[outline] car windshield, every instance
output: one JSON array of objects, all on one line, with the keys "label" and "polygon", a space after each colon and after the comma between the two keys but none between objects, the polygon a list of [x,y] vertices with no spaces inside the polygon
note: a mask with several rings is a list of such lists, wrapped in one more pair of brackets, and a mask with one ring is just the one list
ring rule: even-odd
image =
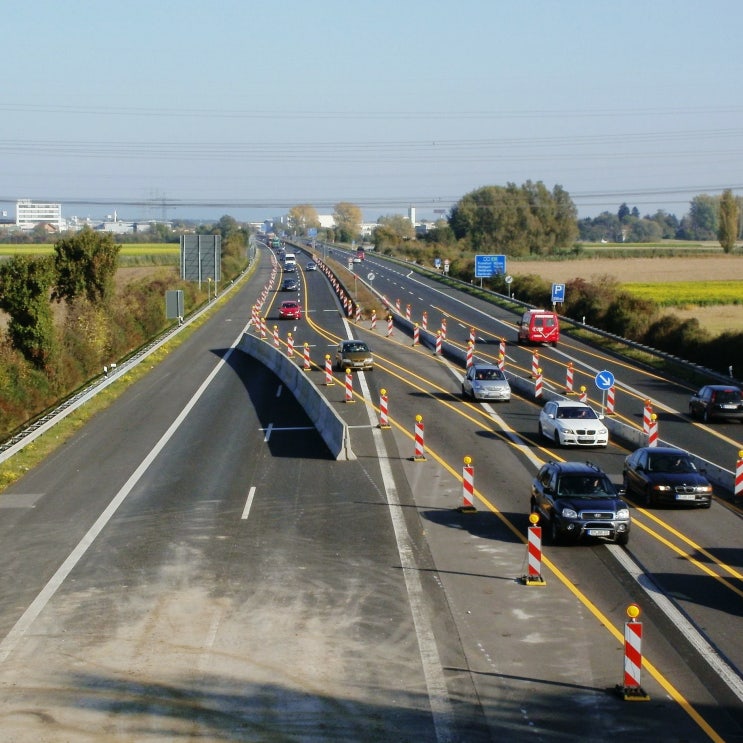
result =
[{"label": "car windshield", "polygon": [[345,343],[342,350],[347,353],[364,352],[368,352],[369,349],[366,343],[361,342]]},{"label": "car windshield", "polygon": [[295,308],[299,305],[295,302],[286,302],[283,304],[284,308],[291,309]]},{"label": "car windshield", "polygon": [[558,495],[563,496],[601,497],[614,496],[610,485],[604,477],[598,476],[575,475],[562,477],[559,482]]},{"label": "car windshield", "polygon": [[593,409],[586,407],[570,406],[572,407],[562,407],[558,408],[557,417],[561,419],[596,419],[597,415]]},{"label": "car windshield", "polygon": [[475,374],[475,379],[485,381],[501,380],[505,379],[504,374],[498,369],[476,369]]},{"label": "car windshield", "polygon": [[655,455],[648,458],[648,471],[664,473],[687,473],[696,472],[696,467],[689,457],[684,455]]}]

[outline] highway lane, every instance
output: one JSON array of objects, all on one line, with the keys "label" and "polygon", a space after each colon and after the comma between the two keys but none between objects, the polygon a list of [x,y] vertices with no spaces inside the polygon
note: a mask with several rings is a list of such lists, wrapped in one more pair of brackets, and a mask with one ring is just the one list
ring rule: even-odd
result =
[{"label": "highway lane", "polygon": [[[477,418],[474,432],[439,412],[451,383],[451,372],[427,353],[425,377],[439,381],[433,417],[428,393],[400,385],[412,376],[409,355],[418,353],[399,337],[390,346],[395,366],[364,375],[373,402],[381,384],[391,389],[395,416],[405,427],[384,433],[374,429],[362,399],[346,405],[339,384],[326,390],[334,406],[350,421],[357,462],[332,462],[271,376],[233,354],[181,426],[46,607],[0,667],[2,721],[21,723],[31,741],[42,731],[74,729],[79,738],[104,730],[126,737],[136,728],[138,740],[167,735],[252,739],[268,731],[298,738],[322,731],[327,739],[490,740],[527,730],[545,739],[603,739],[607,724],[640,739],[708,739],[697,723],[651,678],[652,707],[625,704],[610,693],[621,672],[621,645],[572,591],[586,585],[587,552],[602,614],[619,627],[630,591],[604,547],[561,551],[570,582],[549,579],[546,588],[522,587],[525,547],[505,523],[486,512],[467,519],[453,509],[461,494],[456,474],[465,445],[475,458],[479,490],[502,503],[504,515],[524,522],[524,459]],[[150,376],[121,399],[129,403],[97,418],[99,428],[87,432],[102,449],[76,442],[51,470],[30,472],[14,495],[35,494],[35,507],[2,536],[4,545],[24,531],[50,570],[65,552],[46,556],[36,514],[55,503],[55,527],[73,544],[99,511],[146,456],[234,340],[235,329],[249,318],[257,287],[234,301],[188,343]],[[688,669],[661,634],[648,633],[652,658],[660,657],[714,728],[729,732],[734,724],[714,685],[700,690],[697,666]],[[301,291],[324,326],[315,336],[309,322],[297,329],[299,343],[308,337],[319,352],[347,331],[320,281],[311,276]],[[408,420],[423,409],[431,447],[453,452],[454,472],[430,455],[427,463],[408,462],[412,449]],[[10,575],[2,591],[16,605],[2,604],[5,627],[29,600],[18,600]],[[32,565],[14,580],[42,583]],[[82,491],[71,521],[63,504]],[[50,489],[71,477],[74,485],[64,495]],[[360,375],[353,376],[358,396],[366,396]],[[377,353],[387,357],[386,342],[375,337]],[[400,516],[411,543],[400,542]]]},{"label": "highway lane", "polygon": [[[717,642],[719,647],[740,666],[739,645],[735,638],[739,635],[740,595],[740,560],[739,513],[733,512],[734,518],[715,504],[712,518],[705,513],[692,511],[663,511],[659,517],[664,522],[649,541],[637,528],[630,546],[632,554],[639,555],[649,571],[679,602]],[[591,452],[591,459],[597,460],[617,481],[621,476],[621,462],[627,451],[612,447],[607,454]],[[445,423],[438,427],[459,432],[450,446],[455,455],[447,461],[458,461],[462,440],[472,440],[463,434],[461,424]],[[676,552],[669,552],[664,545],[660,558],[653,554],[655,548],[669,537],[668,530],[679,533],[681,548],[675,547]],[[518,419],[520,424],[531,422],[532,431],[524,430],[536,442],[536,413],[532,411],[524,416],[503,414]],[[441,389],[457,390],[458,386],[444,381],[431,393],[431,399],[441,402]],[[411,421],[415,410],[422,411],[421,392],[416,392],[417,407],[407,409],[407,417]],[[658,514],[638,511],[644,524],[659,520]],[[407,362],[409,368],[419,372],[420,358]],[[521,490],[526,500],[528,481],[522,478]],[[710,573],[701,572],[692,566],[695,562]],[[436,412],[433,420],[446,419],[442,413]],[[719,573],[723,578],[711,577],[711,569]],[[497,406],[499,414],[504,407],[513,410],[516,406]],[[383,384],[394,389],[393,382],[385,380]],[[557,459],[561,454],[569,458],[573,454],[555,453]],[[680,586],[688,586],[689,592],[685,594]],[[426,421],[430,421],[432,414],[427,410]],[[721,563],[719,567],[712,564],[716,558]],[[590,575],[591,571],[583,569],[581,573]],[[689,534],[696,536],[700,540],[690,539]],[[586,455],[582,452],[575,457],[582,458]],[[485,477],[491,483],[494,476]],[[658,566],[673,566],[667,569]]]}]

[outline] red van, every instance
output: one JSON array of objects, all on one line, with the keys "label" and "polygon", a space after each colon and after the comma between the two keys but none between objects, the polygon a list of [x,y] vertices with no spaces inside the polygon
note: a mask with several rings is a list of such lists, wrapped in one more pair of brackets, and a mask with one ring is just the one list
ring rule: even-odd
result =
[{"label": "red van", "polygon": [[519,344],[528,343],[549,343],[556,347],[559,337],[559,322],[557,314],[551,311],[539,309],[527,310],[523,315],[518,328],[518,336],[517,340]]}]

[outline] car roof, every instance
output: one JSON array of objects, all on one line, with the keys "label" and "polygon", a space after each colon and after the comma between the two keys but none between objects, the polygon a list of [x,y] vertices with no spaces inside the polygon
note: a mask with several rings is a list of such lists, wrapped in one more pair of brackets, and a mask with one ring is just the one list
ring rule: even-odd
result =
[{"label": "car roof", "polygon": [[606,474],[599,467],[590,462],[583,462],[566,461],[562,462],[550,462],[549,465],[553,466],[563,473],[578,474],[591,474],[596,476]]},{"label": "car roof", "polygon": [[708,385],[704,385],[704,389],[709,389],[717,391],[726,390],[741,392],[741,388],[734,384],[710,384]]},{"label": "car roof", "polygon": [[656,453],[664,455],[687,456],[689,453],[685,450],[674,447],[667,447],[648,446],[644,447],[640,447],[637,451],[643,450],[652,453]]},{"label": "car roof", "polygon": [[475,369],[492,370],[499,370],[499,367],[493,364],[485,363],[476,363],[472,365]]}]

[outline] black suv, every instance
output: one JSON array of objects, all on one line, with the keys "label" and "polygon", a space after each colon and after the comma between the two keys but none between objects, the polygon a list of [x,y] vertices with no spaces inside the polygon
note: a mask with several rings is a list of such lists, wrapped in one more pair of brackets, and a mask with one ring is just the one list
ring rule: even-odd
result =
[{"label": "black suv", "polygon": [[620,497],[620,493],[605,473],[592,463],[558,462],[552,461],[542,466],[532,484],[531,503],[531,512],[538,513],[554,545],[566,541],[576,542],[584,537],[597,538],[623,545],[628,543],[631,522],[629,507]]},{"label": "black suv", "polygon": [[706,385],[690,398],[689,407],[690,416],[700,418],[706,423],[714,419],[737,419],[743,423],[743,402],[741,389],[733,385]]}]

